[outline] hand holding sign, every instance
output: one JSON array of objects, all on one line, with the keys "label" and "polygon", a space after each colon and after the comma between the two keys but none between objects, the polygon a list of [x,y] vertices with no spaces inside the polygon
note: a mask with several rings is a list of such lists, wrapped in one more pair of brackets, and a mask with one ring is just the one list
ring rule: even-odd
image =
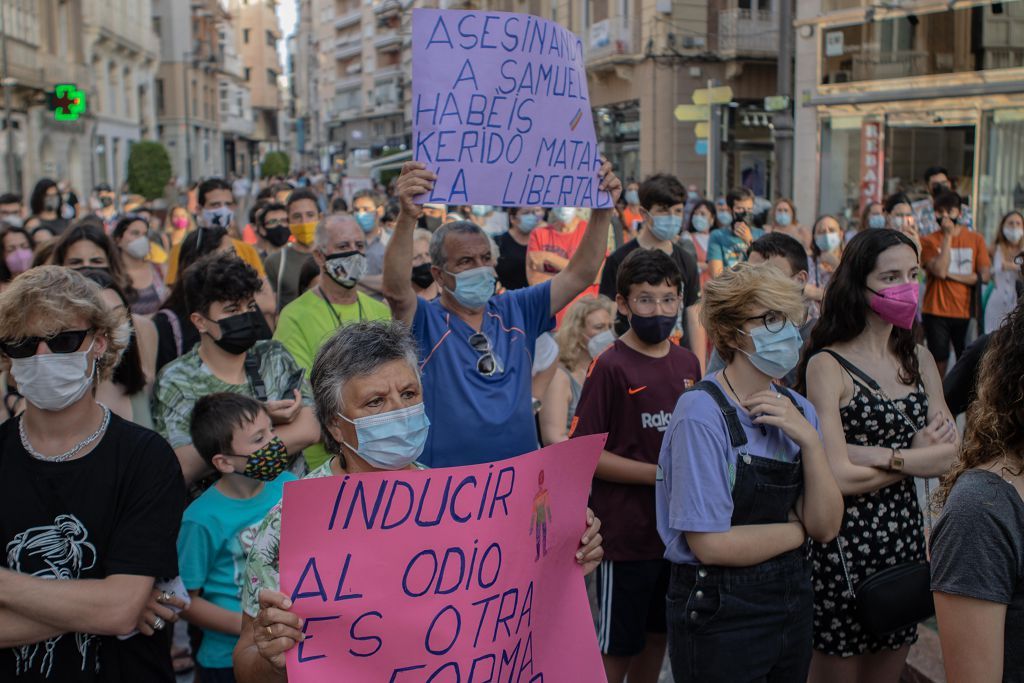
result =
[{"label": "hand holding sign", "polygon": [[581,546],[576,555],[577,562],[583,566],[585,576],[593,572],[603,559],[604,553],[602,544],[603,539],[599,531],[601,527],[601,522],[588,506],[587,511],[587,521],[588,527],[581,540]]},{"label": "hand holding sign", "polygon": [[622,184],[620,179],[614,174],[612,165],[605,157],[600,156],[601,164],[598,175],[601,180],[600,190],[608,193],[611,197],[611,204],[606,209],[611,210],[618,202],[622,192]]},{"label": "hand holding sign", "polygon": [[400,204],[400,210],[402,214],[416,220],[422,212],[422,208],[414,201],[415,197],[427,194],[432,190],[437,176],[432,172],[426,169],[426,165],[417,161],[410,161],[403,165],[400,176],[396,182],[395,188]]},{"label": "hand holding sign", "polygon": [[302,620],[296,615],[288,611],[292,606],[291,600],[283,593],[264,589],[259,592],[260,610],[252,624],[254,641],[261,656],[265,659],[276,669],[283,672],[286,665],[286,653],[298,643],[304,640]]}]

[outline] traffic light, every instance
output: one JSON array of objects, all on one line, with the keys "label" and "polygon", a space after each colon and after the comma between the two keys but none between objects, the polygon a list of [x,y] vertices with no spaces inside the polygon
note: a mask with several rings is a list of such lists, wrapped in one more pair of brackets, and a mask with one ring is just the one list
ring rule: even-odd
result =
[{"label": "traffic light", "polygon": [[77,121],[86,110],[86,94],[73,84],[58,84],[53,93],[48,94],[49,107],[54,113],[54,120],[59,121]]}]

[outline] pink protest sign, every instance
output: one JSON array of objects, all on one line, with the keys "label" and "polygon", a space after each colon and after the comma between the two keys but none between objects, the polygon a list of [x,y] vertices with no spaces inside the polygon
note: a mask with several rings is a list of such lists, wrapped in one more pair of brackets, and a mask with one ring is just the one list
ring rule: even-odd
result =
[{"label": "pink protest sign", "polygon": [[596,172],[601,165],[589,100],[582,40],[557,23],[526,14],[476,11],[413,9],[413,64],[412,105],[414,157],[438,175],[434,190],[417,201],[456,204],[485,204],[499,206],[559,206],[605,208],[612,206],[610,194],[600,191]]},{"label": "pink protest sign", "polygon": [[574,556],[585,528],[585,508],[591,480],[606,435],[571,440],[509,460],[464,467],[319,478],[285,484],[281,536],[281,590],[293,599],[293,611],[304,619],[305,640],[288,653],[288,677],[292,683],[355,681],[362,683],[562,683],[567,682],[604,683],[605,679],[582,575]]}]

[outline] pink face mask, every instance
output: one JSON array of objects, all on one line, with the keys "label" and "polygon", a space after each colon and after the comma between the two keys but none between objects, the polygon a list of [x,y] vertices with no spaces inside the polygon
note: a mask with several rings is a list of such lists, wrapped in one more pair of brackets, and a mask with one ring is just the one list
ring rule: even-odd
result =
[{"label": "pink face mask", "polygon": [[919,294],[919,286],[917,282],[910,282],[904,284],[887,287],[876,293],[873,289],[869,302],[870,308],[886,322],[903,329],[911,329],[917,313]]},{"label": "pink face mask", "polygon": [[185,229],[188,225],[188,219],[185,217],[176,217],[172,219],[172,224],[174,228],[181,229]]},{"label": "pink face mask", "polygon": [[16,275],[29,269],[33,259],[33,252],[27,248],[19,248],[6,255],[5,262],[12,275]]}]

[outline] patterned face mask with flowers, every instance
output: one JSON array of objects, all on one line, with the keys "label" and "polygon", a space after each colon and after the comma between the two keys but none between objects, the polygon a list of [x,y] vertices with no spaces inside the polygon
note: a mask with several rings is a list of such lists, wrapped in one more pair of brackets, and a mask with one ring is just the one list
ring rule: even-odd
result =
[{"label": "patterned face mask with flowers", "polygon": [[272,481],[287,469],[290,463],[286,447],[279,437],[275,436],[267,444],[246,457],[247,461],[245,469],[242,474],[247,477],[263,481]]}]

